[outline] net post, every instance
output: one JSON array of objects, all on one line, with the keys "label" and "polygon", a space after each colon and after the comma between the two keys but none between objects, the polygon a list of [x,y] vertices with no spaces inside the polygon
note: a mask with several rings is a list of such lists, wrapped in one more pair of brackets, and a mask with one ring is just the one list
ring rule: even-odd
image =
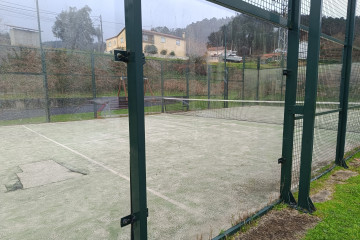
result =
[{"label": "net post", "polygon": [[[208,65],[207,68],[207,94],[208,100],[211,98],[211,73],[212,69],[211,65]],[[208,101],[208,104],[207,108],[210,109],[210,101]]]},{"label": "net post", "polygon": [[[190,65],[190,58],[187,62],[186,71],[186,99],[189,99],[189,81]],[[186,104],[186,108],[188,112],[189,109],[189,104],[190,103]]]},{"label": "net post", "polygon": [[145,136],[144,105],[143,62],[142,35],[141,4],[141,0],[124,0],[125,10],[126,42],[126,48],[128,55],[127,71],[128,81],[128,91],[129,127],[130,149],[130,185],[131,207],[131,216],[134,216],[131,226],[131,240],[147,240],[147,218],[148,214],[147,205],[146,178]]},{"label": "net post", "polygon": [[300,174],[299,189],[298,207],[309,212],[312,212],[316,210],[309,196],[310,190],[312,160],[313,146],[314,130],[316,107],[316,103],[318,79],[318,72],[321,30],[322,8],[322,0],[311,0],[310,11],[309,36],[307,58],[305,94],[305,100],[303,110],[303,128],[301,152]]},{"label": "net post", "polygon": [[285,97],[284,118],[284,122],[282,146],[282,155],[281,159],[285,159],[281,163],[281,172],[280,195],[281,200],[286,203],[292,205],[296,204],[295,200],[292,195],[291,188],[292,175],[293,153],[294,136],[295,116],[291,109],[296,103],[296,98],[298,75],[298,59],[299,51],[300,27],[301,1],[295,0],[289,0],[289,13],[288,11],[289,20],[287,58],[287,69],[286,82]]},{"label": "net post", "polygon": [[160,67],[161,81],[161,112],[163,113],[165,112],[164,99],[164,71],[163,73],[164,69],[164,65],[163,67],[164,63],[163,60],[160,60],[160,62],[161,66],[160,64],[161,69]]},{"label": "net post", "polygon": [[228,67],[225,67],[224,78],[224,101],[225,99],[224,104],[224,108],[228,108],[228,101],[227,103],[228,97],[228,84],[229,86],[228,80],[229,82],[228,75]]},{"label": "net post", "polygon": [[[92,96],[94,100],[96,97],[96,84],[95,67],[95,58],[94,53],[91,53],[91,66],[92,82]],[[97,118],[97,104],[95,100],[93,103],[93,106],[94,118]]]},{"label": "net post", "polygon": [[257,77],[256,92],[256,100],[259,100],[259,96],[260,80],[260,56],[258,56],[257,59]]},{"label": "net post", "polygon": [[340,166],[347,168],[346,162],[344,160],[346,133],[347,121],[348,109],[349,87],[350,83],[352,60],[352,52],[354,36],[355,17],[356,5],[357,0],[348,0],[347,17],[346,25],[345,42],[343,53],[343,63],[342,68],[339,100],[340,104],[339,108],[341,109],[339,113],[338,132],[337,139],[336,154],[335,163]]},{"label": "net post", "polygon": [[245,100],[245,69],[246,59],[244,54],[242,60],[243,61],[242,70],[242,100]]}]

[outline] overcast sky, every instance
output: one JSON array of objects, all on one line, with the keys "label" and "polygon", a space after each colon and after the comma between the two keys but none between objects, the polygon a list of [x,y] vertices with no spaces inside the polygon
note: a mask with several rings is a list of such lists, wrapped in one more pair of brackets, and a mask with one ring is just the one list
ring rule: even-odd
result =
[{"label": "overcast sky", "polygon": [[[166,26],[170,28],[184,27],[193,22],[199,21],[205,18],[221,18],[235,16],[235,12],[216,5],[203,0],[142,0],[142,8],[143,28],[147,29],[158,26]],[[95,26],[99,26],[100,22],[98,16],[102,15],[103,21],[104,39],[114,36],[124,27],[124,0],[119,0],[39,0],[39,3],[43,41],[56,40],[51,31],[56,15],[63,10],[67,10],[70,7],[76,7],[79,9],[87,4],[92,10],[91,15]],[[36,8],[36,4],[35,0],[0,0],[0,17],[1,21],[0,30],[7,30],[10,28],[4,25],[12,25],[35,29],[37,29]]]},{"label": "overcast sky", "polygon": [[[221,18],[235,16],[235,12],[208,2],[204,0],[142,0],[142,8],[143,28],[147,29],[158,26],[165,26],[172,28],[184,27],[193,22],[199,21],[205,18]],[[124,27],[124,0],[39,0],[39,4],[40,8],[42,33],[44,41],[52,40],[56,40],[52,33],[51,28],[54,23],[56,15],[70,7],[76,7],[79,9],[87,5],[92,9],[91,16],[96,27],[100,25],[99,16],[102,15],[103,21],[104,39],[114,36]],[[5,25],[12,25],[35,29],[38,29],[36,18],[36,7],[35,0],[0,0],[0,31],[8,30],[10,28]],[[324,9],[323,14],[328,16],[339,17],[346,17],[346,0],[323,0]],[[309,14],[309,1],[302,4],[302,14]],[[357,6],[357,15],[360,15],[360,3]],[[257,0],[267,6],[269,4],[262,2],[265,0]],[[280,2],[273,0],[274,5]]]}]

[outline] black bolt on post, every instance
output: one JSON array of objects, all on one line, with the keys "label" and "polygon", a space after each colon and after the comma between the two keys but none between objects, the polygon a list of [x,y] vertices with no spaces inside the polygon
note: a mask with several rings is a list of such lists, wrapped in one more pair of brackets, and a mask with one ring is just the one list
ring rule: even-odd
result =
[{"label": "black bolt on post", "polygon": [[295,120],[295,116],[292,110],[296,103],[297,82],[298,74],[298,58],[299,50],[300,28],[301,0],[290,0],[288,4],[288,23],[288,33],[287,64],[286,86],[285,93],[284,123],[283,131],[282,152],[281,173],[280,197],[286,204],[295,205],[296,203],[291,191],[292,170],[293,156],[294,128]]},{"label": "black bolt on post", "polygon": [[142,30],[141,7],[141,0],[124,0],[125,10],[126,42],[126,48],[128,55],[127,69],[128,83],[128,91],[129,95],[128,99],[129,119],[130,156],[130,183],[131,205],[131,217],[122,219],[128,223],[131,223],[131,240],[143,240],[147,239],[147,219],[148,215],[147,204],[146,179],[145,137],[144,108],[143,60],[142,45]]},{"label": "black bolt on post", "polygon": [[46,60],[45,53],[42,46],[41,29],[40,19],[39,8],[38,0],[36,0],[37,16],[38,26],[39,36],[39,40],[41,56],[42,69],[43,79],[43,85],[45,96],[45,108],[46,122],[50,122],[51,121],[50,114],[50,103],[48,89],[47,69],[46,64]]},{"label": "black bolt on post", "polygon": [[322,0],[311,0],[310,11],[310,18],[308,38],[308,44],[307,61],[306,74],[305,97],[303,112],[303,130],[301,152],[300,175],[299,190],[298,207],[309,212],[312,212],[316,210],[309,196],[310,189],[311,173],[313,148],[314,128],[315,121],[316,103],[317,92],[318,74],[320,43],[322,8]]},{"label": "black bolt on post", "polygon": [[[93,53],[91,53],[91,65],[92,81],[92,89],[93,99],[95,100],[96,98],[96,84],[95,67],[95,57]],[[97,118],[97,104],[94,100],[93,105],[94,118]]]},{"label": "black bolt on post", "polygon": [[[210,100],[211,97],[211,73],[212,69],[211,65],[208,65],[207,68],[207,94],[208,100],[209,100]],[[209,101],[208,102],[208,109],[210,109],[210,102],[211,101]]]},{"label": "black bolt on post", "polygon": [[256,100],[259,100],[259,96],[260,80],[260,56],[258,56],[257,61],[257,77],[256,92]]},{"label": "black bolt on post", "polygon": [[349,87],[351,74],[352,56],[353,43],[354,37],[355,16],[356,4],[357,0],[349,0],[348,3],[345,42],[343,53],[343,61],[341,80],[339,102],[340,100],[340,106],[341,111],[339,112],[338,133],[337,137],[336,158],[335,163],[340,166],[347,168],[346,162],[344,160],[344,154],[346,134],[347,121],[348,109]]},{"label": "black bolt on post", "polygon": [[161,59],[161,112],[164,113],[165,109],[164,102],[165,104],[164,99],[164,65],[163,67],[164,63]]}]

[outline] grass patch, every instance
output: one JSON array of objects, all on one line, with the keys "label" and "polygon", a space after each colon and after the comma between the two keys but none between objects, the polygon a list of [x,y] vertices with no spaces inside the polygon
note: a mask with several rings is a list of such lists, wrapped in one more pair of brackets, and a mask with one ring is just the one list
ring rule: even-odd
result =
[{"label": "grass patch", "polygon": [[[304,239],[360,239],[360,175],[347,179],[346,184],[339,184],[335,186],[335,192],[333,196],[333,199],[322,203],[317,203],[316,205],[317,211],[313,214],[321,218],[321,222],[314,228],[308,231]],[[360,174],[360,167],[355,168],[351,166],[350,170],[356,171]],[[360,154],[356,154],[355,157],[360,157]]]}]

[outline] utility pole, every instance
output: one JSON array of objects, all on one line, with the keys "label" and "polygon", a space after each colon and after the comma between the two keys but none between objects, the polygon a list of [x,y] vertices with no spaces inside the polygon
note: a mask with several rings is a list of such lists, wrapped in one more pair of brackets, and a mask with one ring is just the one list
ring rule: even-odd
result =
[{"label": "utility pole", "polygon": [[48,89],[47,72],[46,67],[46,63],[45,54],[42,45],[41,30],[40,17],[38,0],[36,0],[37,15],[38,27],[39,35],[39,39],[41,58],[42,65],[43,81],[43,85],[45,96],[45,108],[46,122],[50,122],[50,106]]},{"label": "utility pole", "polygon": [[101,38],[100,51],[103,52],[103,41],[104,43],[103,38],[103,26],[102,19],[102,15],[100,15],[100,24]]}]

